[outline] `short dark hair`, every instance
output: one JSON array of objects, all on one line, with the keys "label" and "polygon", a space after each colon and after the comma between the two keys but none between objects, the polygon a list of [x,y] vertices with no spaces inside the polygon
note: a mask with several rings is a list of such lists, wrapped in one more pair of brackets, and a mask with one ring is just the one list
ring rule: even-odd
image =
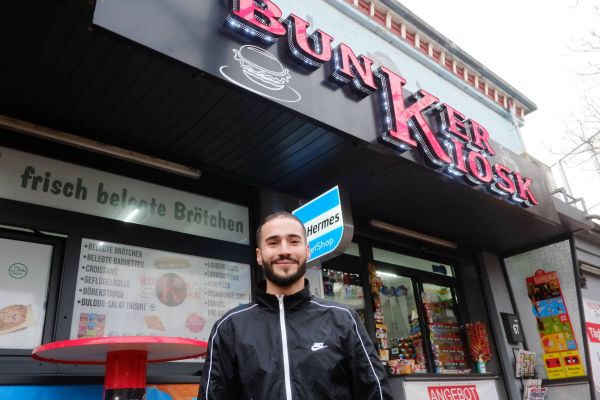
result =
[{"label": "short dark hair", "polygon": [[267,223],[272,220],[279,218],[288,218],[294,220],[298,222],[302,228],[303,236],[306,242],[306,232],[305,227],[302,221],[297,217],[291,213],[284,211],[278,211],[269,215],[264,218],[259,226],[256,231],[256,245],[259,246],[260,244],[262,232],[262,227]]}]

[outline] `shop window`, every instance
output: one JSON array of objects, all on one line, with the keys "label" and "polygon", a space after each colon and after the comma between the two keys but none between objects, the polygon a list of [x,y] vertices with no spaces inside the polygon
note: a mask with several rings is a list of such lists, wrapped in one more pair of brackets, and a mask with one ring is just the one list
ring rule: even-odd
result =
[{"label": "shop window", "polygon": [[405,267],[447,276],[451,277],[455,277],[454,270],[452,266],[435,262],[390,251],[377,248],[373,248],[373,260]]},{"label": "shop window", "polygon": [[450,265],[442,264],[381,249],[373,248],[373,257],[376,261],[369,264],[370,284],[373,303],[376,342],[380,357],[392,375],[420,373],[466,373],[471,372],[462,331],[455,286],[454,271]]},{"label": "shop window", "polygon": [[336,270],[323,268],[322,270],[324,299],[337,302],[345,305],[355,310],[363,322],[366,323],[366,311],[363,284],[359,274],[344,272]]},{"label": "shop window", "polygon": [[460,328],[456,314],[455,298],[450,287],[440,286],[426,283],[422,285],[421,299],[425,313],[425,317],[429,333],[435,369],[435,373],[457,373],[469,371],[467,364],[464,344]]},{"label": "shop window", "polygon": [[393,373],[424,373],[428,371],[423,338],[413,287],[413,282],[411,278],[383,272],[377,273],[383,284],[380,291],[381,308],[383,320],[376,324],[376,336],[380,339],[381,347],[380,354],[382,359],[387,360]]},{"label": "shop window", "polygon": [[251,297],[250,265],[164,251],[118,243],[113,243],[89,239],[82,239],[81,249],[70,334],[70,338],[86,338],[104,336],[168,336],[187,337],[206,341],[213,325],[219,317],[232,308],[250,301]]},{"label": "shop window", "polygon": [[46,313],[47,298],[53,250],[52,245],[4,238],[0,238],[0,265],[2,277],[0,281],[0,349],[32,349],[42,343],[42,337]]}]

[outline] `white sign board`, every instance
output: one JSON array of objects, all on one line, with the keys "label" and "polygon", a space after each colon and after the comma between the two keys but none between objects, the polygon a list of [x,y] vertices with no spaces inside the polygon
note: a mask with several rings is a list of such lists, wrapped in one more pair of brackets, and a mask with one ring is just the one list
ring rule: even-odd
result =
[{"label": "white sign board", "polygon": [[52,253],[53,248],[49,245],[0,238],[0,348],[7,349],[32,349],[41,344],[44,321]]},{"label": "white sign board", "polygon": [[70,338],[81,338],[107,336],[172,336],[192,338],[206,341],[214,322],[231,308],[251,301],[250,265],[179,254],[120,244],[83,239],[82,243]]},{"label": "white sign board", "polygon": [[439,381],[437,382],[404,382],[405,398],[412,400],[498,400],[497,390],[494,381]]},{"label": "white sign board", "polygon": [[108,173],[6,148],[0,146],[0,198],[9,199],[113,219],[242,244],[249,244],[249,228],[248,208],[206,197]]},{"label": "white sign board", "polygon": [[584,298],[583,299],[583,304],[586,327],[586,330],[590,356],[591,368],[596,392],[600,394],[600,302]]}]

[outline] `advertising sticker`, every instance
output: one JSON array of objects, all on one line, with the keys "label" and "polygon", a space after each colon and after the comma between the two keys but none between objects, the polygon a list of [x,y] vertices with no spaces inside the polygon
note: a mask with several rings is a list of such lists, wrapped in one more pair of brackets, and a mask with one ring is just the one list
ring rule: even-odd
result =
[{"label": "advertising sticker", "polygon": [[475,382],[457,381],[446,381],[444,382],[404,382],[405,395],[407,399],[432,400],[498,400],[497,392],[494,381],[479,381]]},{"label": "advertising sticker", "polygon": [[70,338],[83,338],[107,336],[176,336],[206,341],[215,321],[233,307],[250,302],[251,290],[250,265],[174,253],[83,238]]},{"label": "advertising sticker", "polygon": [[562,293],[560,282],[556,271],[548,272],[538,269],[534,275],[526,278],[527,292],[532,304],[532,310],[536,319],[538,331],[541,339],[542,347],[545,353],[543,357],[545,366],[549,379],[556,379],[581,376],[586,375],[583,367],[567,309]]},{"label": "advertising sticker", "polygon": [[1,238],[0,243],[0,348],[9,349],[32,349],[41,343],[45,314],[45,305],[48,286],[52,252],[52,246],[43,244]]},{"label": "advertising sticker", "polygon": [[600,301],[596,301],[584,298],[583,299],[583,305],[585,316],[587,337],[590,355],[591,369],[593,372],[593,378],[596,392],[600,393]]}]

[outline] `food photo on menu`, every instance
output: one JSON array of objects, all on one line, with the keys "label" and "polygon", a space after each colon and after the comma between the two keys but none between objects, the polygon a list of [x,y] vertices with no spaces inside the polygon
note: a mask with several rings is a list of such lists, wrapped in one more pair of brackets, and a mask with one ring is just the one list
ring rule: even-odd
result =
[{"label": "food photo on menu", "polygon": [[127,245],[83,239],[74,310],[75,319],[71,331],[71,338],[86,338],[104,336],[172,336],[206,340],[215,321],[231,308],[250,301],[250,265],[188,255],[178,254]]}]

